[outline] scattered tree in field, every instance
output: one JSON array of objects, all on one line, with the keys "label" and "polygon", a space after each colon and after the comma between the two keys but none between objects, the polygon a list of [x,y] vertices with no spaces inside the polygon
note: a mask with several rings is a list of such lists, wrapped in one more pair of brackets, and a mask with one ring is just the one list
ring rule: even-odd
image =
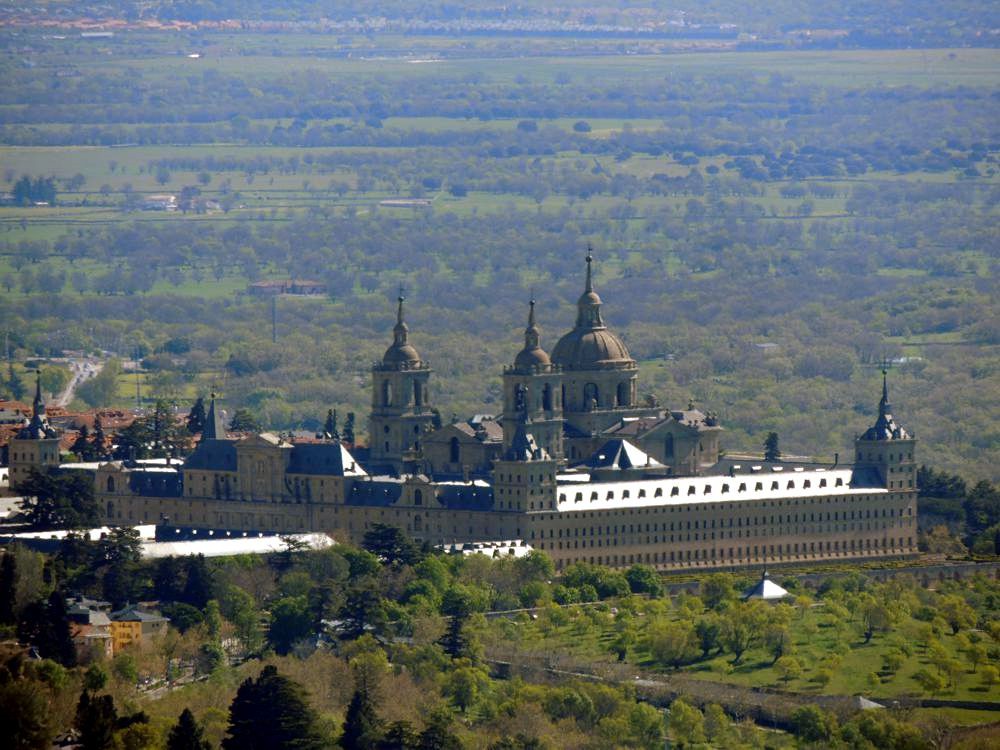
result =
[{"label": "scattered tree in field", "polygon": [[802,666],[798,659],[792,656],[781,656],[774,664],[774,668],[781,678],[786,684],[790,681],[799,677],[802,673]]},{"label": "scattered tree in field", "polygon": [[938,611],[952,630],[953,635],[958,634],[960,630],[973,626],[976,621],[975,612],[961,596],[955,595],[946,595],[939,599],[937,607]]},{"label": "scattered tree in field", "polygon": [[694,627],[689,622],[673,621],[659,621],[648,626],[646,634],[646,647],[655,661],[665,666],[676,668],[693,659],[695,654],[695,649],[698,642]]},{"label": "scattered tree in field", "polygon": [[54,177],[35,177],[34,179],[24,174],[14,185],[12,190],[13,200],[18,206],[28,206],[38,203],[47,203],[54,206],[56,200],[56,189]]}]

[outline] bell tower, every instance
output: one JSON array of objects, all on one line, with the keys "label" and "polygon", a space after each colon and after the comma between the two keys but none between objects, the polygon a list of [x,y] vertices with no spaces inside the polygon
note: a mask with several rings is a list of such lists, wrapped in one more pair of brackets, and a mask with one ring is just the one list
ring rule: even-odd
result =
[{"label": "bell tower", "polygon": [[535,321],[535,300],[530,300],[528,322],[525,332],[525,345],[517,355],[513,365],[504,369],[503,376],[504,403],[503,418],[503,444],[505,453],[511,449],[519,427],[526,425],[540,448],[554,461],[563,459],[563,436],[561,370],[551,363],[549,356],[540,346],[540,332]]},{"label": "bell tower", "polygon": [[40,370],[36,374],[36,391],[33,404],[33,415],[29,423],[17,432],[9,443],[10,486],[15,489],[22,482],[27,480],[32,470],[42,471],[48,468],[59,466],[60,460],[58,434],[47,421],[45,404],[42,398],[40,380]]},{"label": "bell tower", "polygon": [[369,425],[370,460],[374,466],[382,465],[397,473],[403,472],[408,464],[416,461],[420,454],[422,437],[433,428],[435,415],[430,405],[428,387],[431,370],[408,340],[409,329],[404,319],[404,296],[398,296],[397,321],[393,331],[393,341],[380,362],[372,367],[372,408]]},{"label": "bell tower", "polygon": [[897,423],[891,413],[892,407],[889,401],[887,383],[887,370],[883,369],[883,385],[877,420],[866,432],[855,440],[856,458],[855,465],[859,468],[871,468],[878,472],[880,478],[886,488],[892,492],[917,492],[916,479],[916,463],[914,457],[916,439]]}]

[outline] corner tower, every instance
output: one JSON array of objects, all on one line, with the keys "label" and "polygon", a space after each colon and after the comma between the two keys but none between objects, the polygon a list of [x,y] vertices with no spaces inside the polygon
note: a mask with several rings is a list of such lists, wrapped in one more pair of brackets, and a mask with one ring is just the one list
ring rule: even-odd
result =
[{"label": "corner tower", "polygon": [[916,440],[903,428],[897,424],[891,413],[892,407],[889,401],[887,385],[887,371],[883,369],[883,385],[877,419],[874,425],[855,440],[856,458],[856,467],[872,469],[877,472],[882,483],[890,492],[917,492],[914,452]]},{"label": "corner tower", "polygon": [[59,465],[59,439],[56,432],[47,421],[45,404],[42,398],[40,382],[40,371],[36,371],[36,391],[33,403],[33,414],[29,423],[17,432],[9,443],[10,486],[16,489],[19,484],[27,480],[32,470],[42,471]]},{"label": "corner tower", "polygon": [[528,322],[525,332],[525,345],[517,355],[513,365],[504,369],[503,378],[504,401],[503,420],[503,445],[505,453],[510,452],[519,429],[526,424],[538,445],[552,460],[560,460],[563,456],[563,429],[561,375],[558,367],[553,365],[548,355],[540,346],[540,333],[535,321],[535,300],[530,300]]},{"label": "corner tower", "polygon": [[397,473],[404,471],[407,463],[416,460],[420,450],[422,435],[432,429],[435,416],[429,402],[428,386],[431,370],[408,340],[409,329],[404,319],[404,298],[401,294],[398,299],[397,320],[393,330],[393,341],[380,362],[372,367],[372,408],[369,425],[370,461],[375,466],[385,466]]}]

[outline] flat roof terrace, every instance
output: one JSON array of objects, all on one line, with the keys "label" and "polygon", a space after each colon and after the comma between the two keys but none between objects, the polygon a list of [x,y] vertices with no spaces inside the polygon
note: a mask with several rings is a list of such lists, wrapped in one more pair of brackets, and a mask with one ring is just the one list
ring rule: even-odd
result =
[{"label": "flat roof terrace", "polygon": [[557,511],[603,510],[762,500],[776,500],[847,495],[887,494],[888,490],[877,484],[877,476],[847,468],[833,469],[806,469],[798,467],[790,471],[760,471],[722,476],[644,479],[624,481],[557,481]]}]

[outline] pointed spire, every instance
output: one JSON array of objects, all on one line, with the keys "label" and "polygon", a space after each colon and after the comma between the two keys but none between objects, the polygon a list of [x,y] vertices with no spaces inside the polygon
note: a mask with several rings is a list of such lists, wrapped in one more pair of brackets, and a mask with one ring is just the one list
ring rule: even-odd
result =
[{"label": "pointed spire", "polygon": [[879,406],[879,414],[882,416],[886,415],[891,409],[891,405],[888,400],[887,381],[887,368],[883,367],[882,371],[883,377],[882,395]]},{"label": "pointed spire", "polygon": [[535,301],[532,297],[529,303],[529,313],[527,325],[525,329],[525,340],[524,347],[515,358],[514,367],[522,372],[533,371],[539,367],[547,367],[551,364],[548,354],[540,347],[540,331],[536,323],[535,314]]},{"label": "pointed spire", "polygon": [[36,390],[33,403],[34,416],[37,417],[45,413],[45,405],[42,399],[40,376],[41,376],[41,372],[39,368],[36,372]]},{"label": "pointed spire", "polygon": [[892,406],[888,398],[887,376],[888,366],[884,365],[882,369],[883,378],[882,391],[878,409],[878,416],[874,425],[862,435],[861,439],[869,440],[907,439],[911,436],[897,423],[892,415]]},{"label": "pointed spire", "polygon": [[592,266],[593,260],[592,249],[588,244],[588,252],[586,258],[586,268],[585,289],[578,301],[578,314],[576,328],[588,328],[592,329],[604,327],[600,309],[602,302],[599,296],[594,290],[592,276]]},{"label": "pointed spire", "polygon": [[227,436],[220,412],[216,408],[216,395],[213,391],[211,395],[210,406],[205,420],[205,424],[202,435],[202,440],[217,440],[226,439]]},{"label": "pointed spire", "polygon": [[400,346],[407,343],[408,326],[405,322],[404,317],[403,305],[405,298],[402,292],[402,287],[400,287],[400,293],[398,297],[397,320],[394,330],[394,344]]},{"label": "pointed spire", "polygon": [[525,350],[539,349],[540,333],[535,321],[535,300],[531,299],[529,303],[529,314],[528,323],[525,332]]}]

